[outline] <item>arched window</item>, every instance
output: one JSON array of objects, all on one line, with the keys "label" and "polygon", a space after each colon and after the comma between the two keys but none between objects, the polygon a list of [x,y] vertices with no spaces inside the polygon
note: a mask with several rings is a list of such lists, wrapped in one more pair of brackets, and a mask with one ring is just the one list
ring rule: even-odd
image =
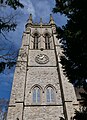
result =
[{"label": "arched window", "polygon": [[45,35],[45,49],[50,49],[50,45],[49,34],[47,32]]},{"label": "arched window", "polygon": [[46,92],[46,99],[47,103],[51,103],[55,102],[55,96],[54,89],[51,87],[47,87]]},{"label": "arched window", "polygon": [[37,104],[40,103],[41,99],[41,97],[40,88],[38,87],[34,87],[32,95],[33,99],[32,97],[33,101],[33,103]]},{"label": "arched window", "polygon": [[38,34],[36,33],[35,32],[34,37],[33,49],[38,49]]}]

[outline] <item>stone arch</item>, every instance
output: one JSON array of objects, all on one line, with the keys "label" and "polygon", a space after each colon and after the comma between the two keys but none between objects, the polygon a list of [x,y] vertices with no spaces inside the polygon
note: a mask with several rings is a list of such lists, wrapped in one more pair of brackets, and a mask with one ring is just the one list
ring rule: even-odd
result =
[{"label": "stone arch", "polygon": [[45,100],[47,104],[54,104],[56,101],[56,89],[53,85],[49,84],[45,86]]},{"label": "stone arch", "polygon": [[40,85],[36,84],[33,86],[32,85],[31,92],[32,100],[32,104],[41,104],[42,98],[41,100],[42,96],[42,87]]},{"label": "stone arch", "polygon": [[54,92],[57,92],[56,88],[51,84],[49,84],[45,86],[44,91],[49,87],[54,88],[52,89],[56,91]]},{"label": "stone arch", "polygon": [[46,29],[45,30],[43,33],[43,37],[45,38],[46,34],[50,37],[49,38],[51,37],[51,33]]},{"label": "stone arch", "polygon": [[30,94],[32,90],[36,87],[38,87],[43,93],[43,88],[38,84],[33,85],[30,89]]},{"label": "stone arch", "polygon": [[39,49],[39,43],[40,41],[39,40],[40,34],[37,29],[35,29],[32,34],[33,40],[33,49]]},{"label": "stone arch", "polygon": [[38,30],[36,29],[32,32],[31,36],[32,34],[32,37],[34,37],[36,33],[37,34],[39,38],[40,36],[40,34]]},{"label": "stone arch", "polygon": [[45,49],[51,49],[51,42],[52,42],[50,38],[51,38],[51,33],[48,32],[48,30],[45,30],[43,34],[45,45]]}]

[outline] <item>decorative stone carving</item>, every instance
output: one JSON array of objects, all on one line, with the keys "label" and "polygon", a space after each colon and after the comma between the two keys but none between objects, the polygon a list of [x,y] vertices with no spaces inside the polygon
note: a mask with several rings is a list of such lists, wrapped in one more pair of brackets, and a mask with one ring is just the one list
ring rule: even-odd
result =
[{"label": "decorative stone carving", "polygon": [[49,62],[49,57],[47,55],[43,54],[40,54],[35,57],[35,61],[39,64],[45,64]]},{"label": "decorative stone carving", "polygon": [[36,29],[32,32],[31,36],[34,37],[36,33],[37,35],[38,33],[38,37],[40,37],[41,36],[38,30]]},{"label": "decorative stone carving", "polygon": [[43,37],[47,36],[46,35],[47,33],[49,38],[52,36],[50,32],[46,29],[45,30],[43,33]]}]

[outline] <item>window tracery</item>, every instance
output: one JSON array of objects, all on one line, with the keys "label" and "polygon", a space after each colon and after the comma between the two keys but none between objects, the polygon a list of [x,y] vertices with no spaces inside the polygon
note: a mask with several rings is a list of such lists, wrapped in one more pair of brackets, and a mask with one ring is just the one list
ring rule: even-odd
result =
[{"label": "window tracery", "polygon": [[34,36],[33,49],[38,49],[38,33],[35,33]]},{"label": "window tracery", "polygon": [[51,103],[55,102],[55,93],[54,89],[50,86],[49,85],[46,89],[46,101],[47,103]]},{"label": "window tracery", "polygon": [[49,34],[47,32],[45,35],[45,49],[50,49],[50,41]]},{"label": "window tracery", "polygon": [[41,99],[41,92],[40,88],[36,86],[36,87],[33,88],[32,97],[33,103],[37,104],[40,103]]},{"label": "window tracery", "polygon": [[[43,90],[41,86],[35,85],[31,88],[31,91],[32,91],[32,102],[33,104],[41,104],[41,98],[42,98],[42,96],[46,98],[46,102],[47,104],[54,104],[56,102],[56,98],[55,99],[56,89],[52,85],[47,85],[46,88]],[[44,94],[44,90],[45,90],[45,94]],[[41,93],[42,90],[42,93]],[[44,95],[44,96],[43,95]]]}]

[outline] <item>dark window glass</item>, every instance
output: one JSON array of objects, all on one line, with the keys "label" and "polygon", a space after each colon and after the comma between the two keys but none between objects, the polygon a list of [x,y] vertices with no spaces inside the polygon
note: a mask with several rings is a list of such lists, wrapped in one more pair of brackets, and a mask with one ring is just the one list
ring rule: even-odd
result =
[{"label": "dark window glass", "polygon": [[33,49],[38,49],[38,34],[36,32],[34,35],[34,40]]},{"label": "dark window glass", "polygon": [[49,35],[47,33],[45,36],[45,49],[50,49],[50,44]]}]

